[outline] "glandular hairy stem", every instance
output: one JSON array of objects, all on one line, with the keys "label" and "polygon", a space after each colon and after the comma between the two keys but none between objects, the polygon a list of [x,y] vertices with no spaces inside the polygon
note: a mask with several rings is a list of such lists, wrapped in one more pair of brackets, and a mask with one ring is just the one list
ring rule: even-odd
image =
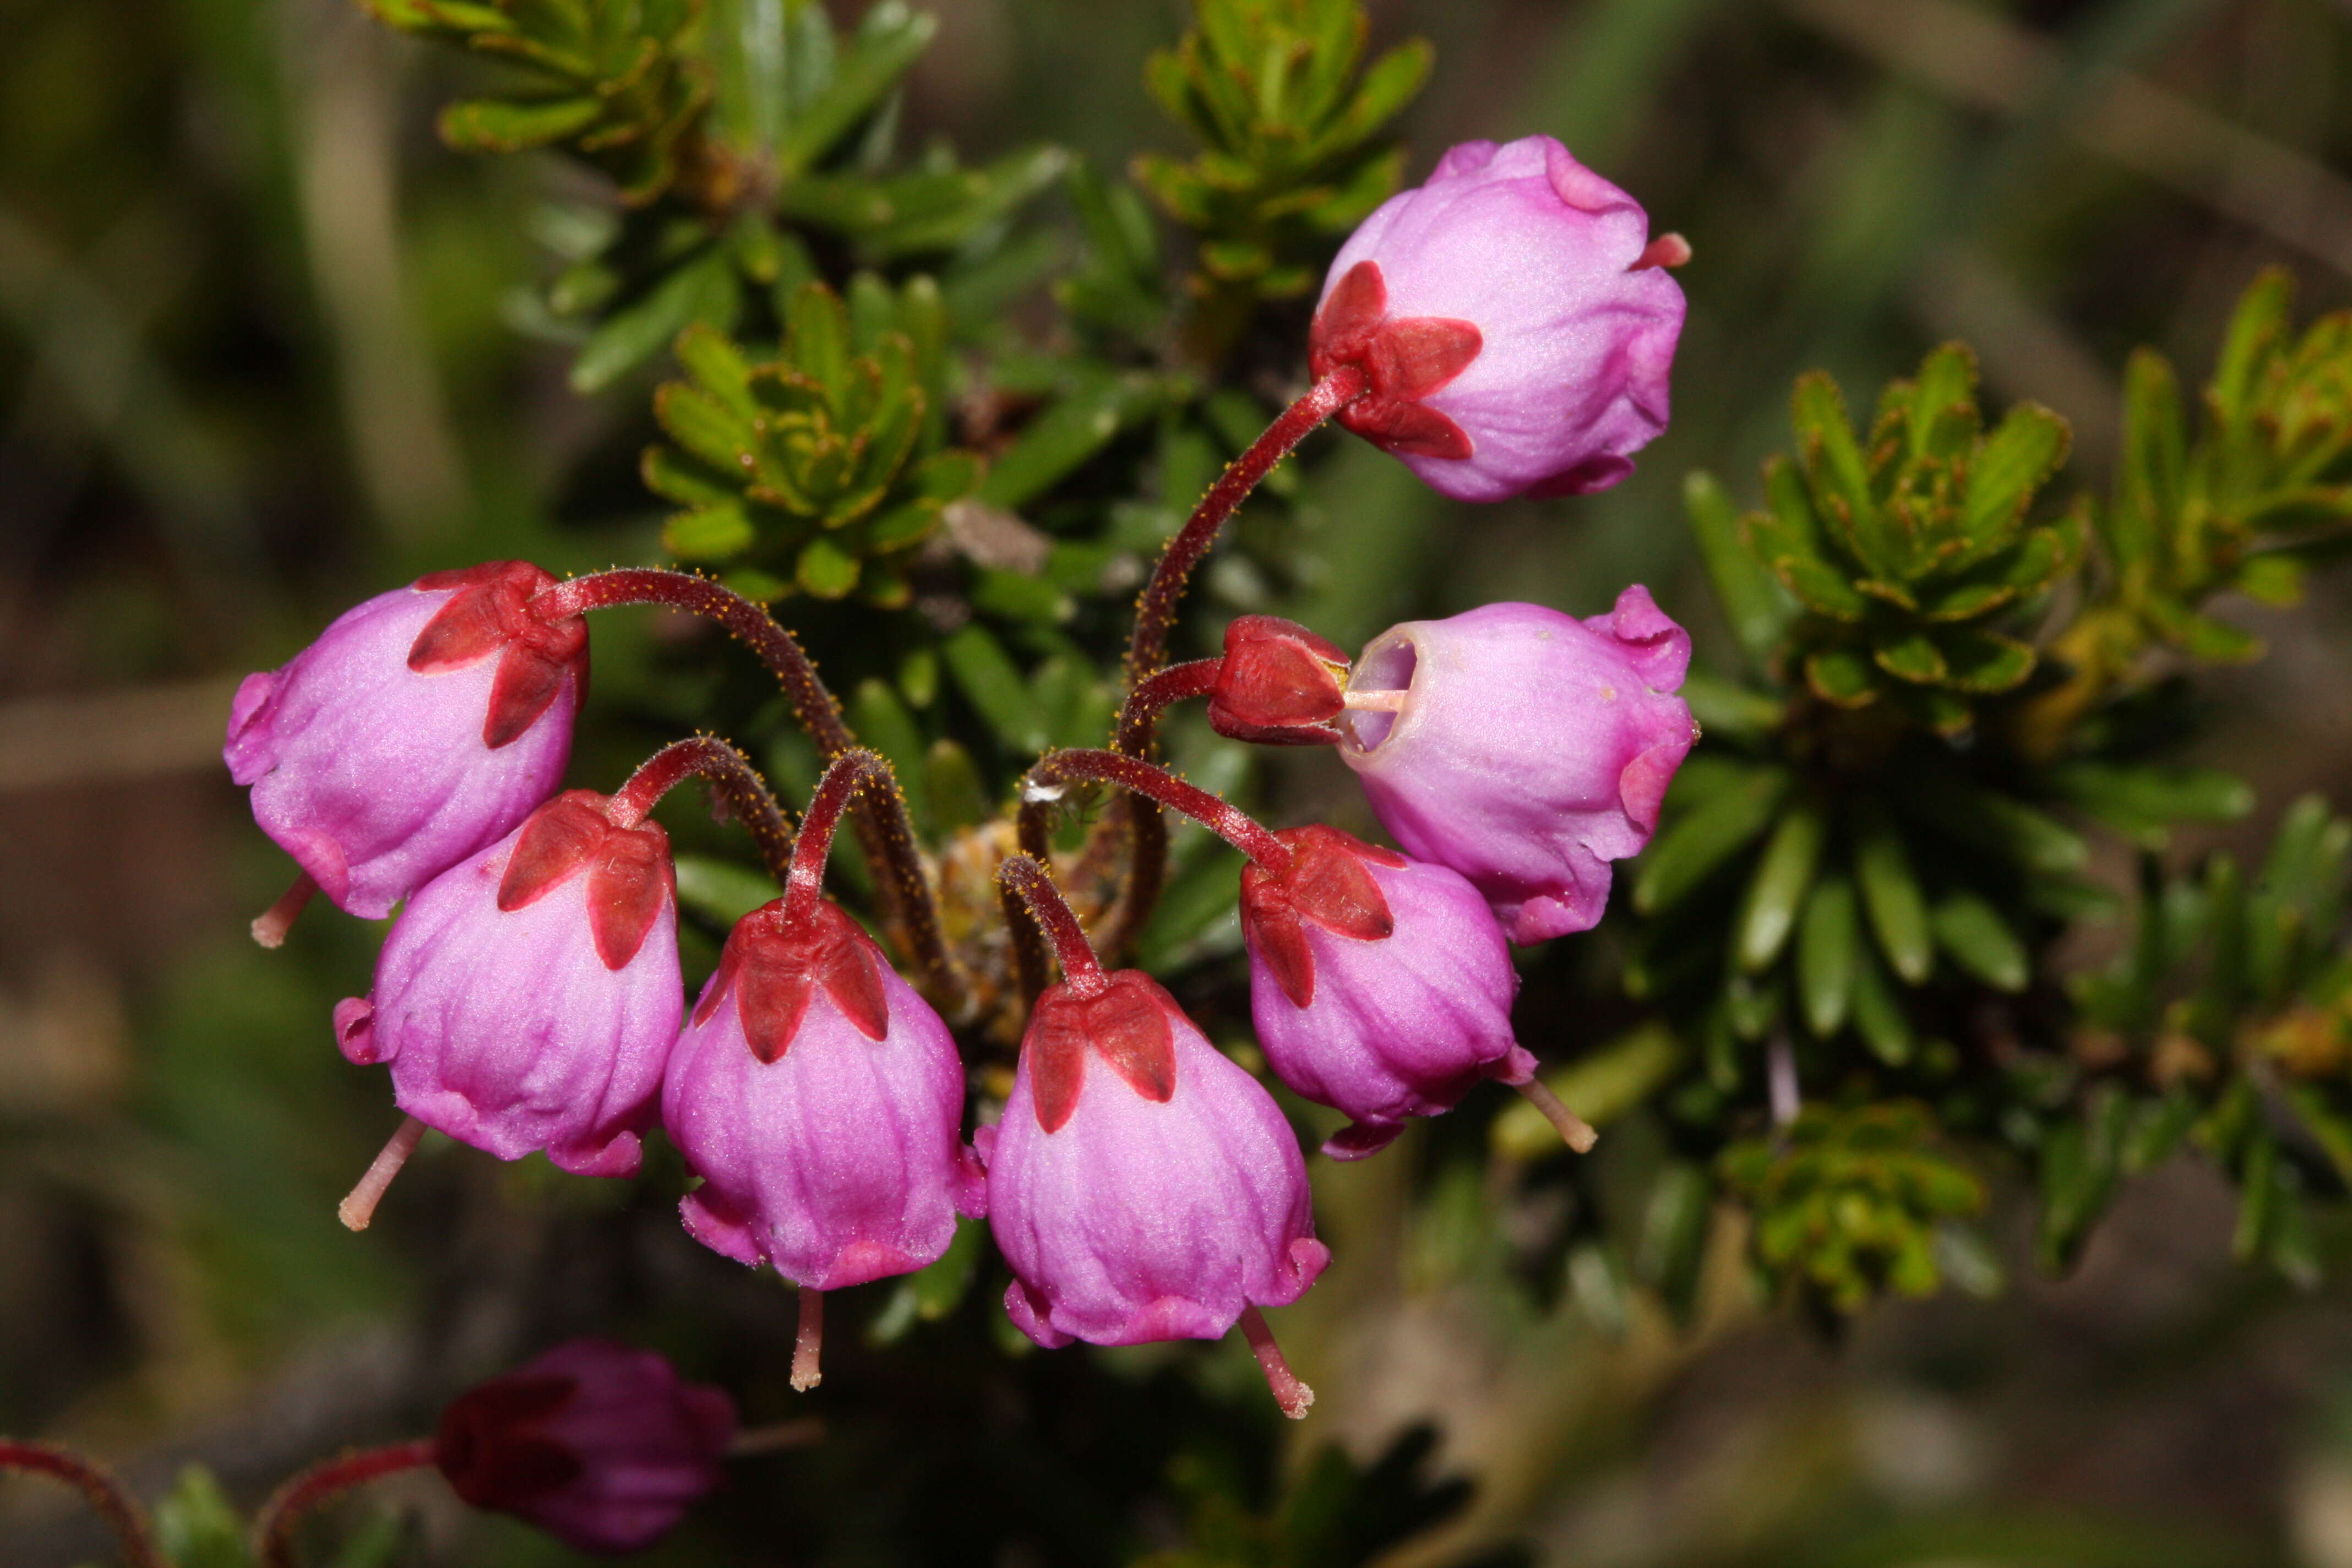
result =
[{"label": "glandular hairy stem", "polygon": [[[1345,364],[1320,380],[1275,420],[1254,444],[1225,469],[1164,550],[1140,596],[1124,669],[1130,694],[1139,693],[1164,664],[1175,617],[1193,571],[1213,544],[1227,520],[1278,462],[1319,426],[1365,394],[1370,385],[1360,368]],[[1114,956],[1130,951],[1154,910],[1164,879],[1167,840],[1157,803],[1133,795],[1105,825],[1105,832],[1126,831],[1131,844],[1126,886],[1103,945]],[[1115,749],[1131,757],[1148,759],[1155,745],[1159,713],[1164,706],[1130,702],[1122,715]]]},{"label": "glandular hairy stem", "polygon": [[[660,605],[715,620],[748,647],[775,676],[800,722],[828,761],[857,745],[837,703],[796,639],[760,605],[709,579],[690,574],[653,568],[628,568],[585,574],[549,587],[531,602],[533,613],[551,622],[598,608],[635,605]],[[920,986],[949,1017],[961,1019],[969,1010],[970,990],[948,947],[934,892],[903,798],[894,790],[869,792],[853,817],[861,847],[876,868],[883,893],[886,931],[914,965]]]},{"label": "glandular hairy stem", "polygon": [[[998,869],[999,887],[1006,900],[1009,921],[1024,911],[1051,943],[1060,960],[1066,982],[1072,992],[1083,997],[1099,994],[1107,984],[1101,964],[1083,928],[1043,863],[1024,854],[1009,858]],[[1042,958],[1038,966],[1036,992],[1031,992],[1031,999],[1045,988]],[[1024,985],[1030,977],[1024,970]]]},{"label": "glandular hairy stem", "polygon": [[635,827],[665,795],[689,777],[702,777],[712,783],[754,840],[772,876],[782,886],[788,874],[795,837],[760,772],[731,744],[712,736],[699,735],[671,743],[644,763],[612,797],[608,812],[617,826]]}]

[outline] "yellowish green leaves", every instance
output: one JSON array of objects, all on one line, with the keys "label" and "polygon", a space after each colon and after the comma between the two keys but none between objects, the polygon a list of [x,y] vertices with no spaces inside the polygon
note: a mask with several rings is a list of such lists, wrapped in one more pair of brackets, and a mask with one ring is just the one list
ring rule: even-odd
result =
[{"label": "yellowish green leaves", "polygon": [[[1867,444],[1857,437],[1835,382],[1817,372],[1800,378],[1791,401],[1798,460],[1770,459],[1764,469],[1768,507],[1741,520],[1746,548],[1807,612],[1793,626],[1788,657],[1815,697],[1838,708],[1864,709],[1886,701],[1912,723],[1954,734],[1970,727],[1975,700],[2015,689],[2031,676],[2036,659],[2030,645],[1991,628],[1993,618],[2027,605],[2080,558],[2081,518],[2034,526],[2028,520],[2036,496],[2064,459],[2070,437],[2063,420],[2033,404],[2014,405],[1990,433],[1983,432],[1975,398],[1975,361],[1962,344],[1931,352],[1916,379],[1892,384],[1880,398]],[[1706,538],[1711,491],[1691,494],[1695,527]]]},{"label": "yellowish green leaves", "polygon": [[641,468],[648,487],[684,508],[665,529],[665,546],[682,560],[729,563],[770,595],[796,590],[826,600],[861,594],[870,603],[895,607],[910,594],[901,575],[884,560],[916,546],[937,529],[945,508],[979,488],[983,468],[975,454],[948,448],[925,452],[943,342],[936,289],[921,278],[897,290],[869,275],[858,276],[846,301],[820,284],[806,284],[788,301],[786,338],[774,358],[756,358],[713,329],[694,325],[679,335],[673,351],[688,379],[661,386],[654,408],[667,442],[646,450]]},{"label": "yellowish green leaves", "polygon": [[1383,127],[1421,90],[1434,54],[1421,39],[1399,45],[1359,73],[1368,26],[1358,0],[1195,0],[1195,26],[1174,49],[1155,54],[1147,64],[1146,85],[1163,109],[1199,140],[1203,150],[1188,163],[1149,153],[1134,161],[1133,175],[1172,217],[1202,235],[1200,264],[1206,279],[1261,299],[1291,298],[1314,288],[1331,237],[1344,234],[1395,190],[1402,169],[1402,148],[1380,138]]}]

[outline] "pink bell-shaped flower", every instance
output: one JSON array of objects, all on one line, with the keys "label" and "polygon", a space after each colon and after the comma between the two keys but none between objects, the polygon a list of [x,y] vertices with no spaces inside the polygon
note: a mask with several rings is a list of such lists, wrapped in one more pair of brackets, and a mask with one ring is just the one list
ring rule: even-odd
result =
[{"label": "pink bell-shaped flower", "polygon": [[[656,823],[615,823],[602,795],[574,790],[548,802],[499,842],[432,879],[409,900],[384,942],[369,998],[345,1000],[334,1010],[338,1043],[352,1063],[389,1065],[399,1108],[418,1122],[508,1160],[541,1149],[558,1167],[583,1175],[628,1176],[639,1168],[641,1130],[649,1124],[683,1008],[674,876],[667,835]],[[362,1225],[373,1195],[355,1211]]]},{"label": "pink bell-shaped flower", "polygon": [[1470,502],[1582,493],[1612,487],[1633,471],[1632,455],[1664,430],[1669,416],[1669,372],[1685,311],[1681,289],[1662,268],[1687,258],[1687,247],[1672,236],[1650,241],[1646,214],[1630,195],[1580,163],[1553,138],[1535,135],[1503,145],[1477,141],[1452,148],[1424,184],[1391,197],[1343,244],[1330,268],[1311,333],[1311,367],[1319,379],[1348,364],[1368,376],[1370,391],[1338,415],[1342,424],[1394,454],[1441,494]]},{"label": "pink bell-shaped flower", "polygon": [[507,834],[558,786],[569,756],[574,717],[587,681],[587,629],[579,616],[546,622],[529,612],[530,598],[555,580],[529,563],[506,562],[431,575],[354,606],[280,670],[248,675],[234,697],[224,756],[235,782],[250,787],[255,819],[336,905],[361,918],[380,918],[425,882]]},{"label": "pink bell-shaped flower", "polygon": [[1337,829],[1318,825],[1279,833],[1292,858],[1280,874],[1254,863],[1242,873],[1242,924],[1251,960],[1253,1015],[1260,1044],[1277,1076],[1300,1095],[1347,1112],[1354,1121],[1326,1142],[1322,1152],[1336,1159],[1359,1159],[1386,1146],[1402,1131],[1403,1118],[1449,1110],[1482,1078],[1524,1085],[1536,1064],[1512,1034],[1509,1010],[1518,984],[1506,939],[1482,896],[1455,871],[1369,846]]},{"label": "pink bell-shaped flower", "polygon": [[985,1178],[961,1133],[966,1084],[957,1047],[943,1020],[889,964],[871,938],[819,890],[833,833],[856,790],[867,784],[897,787],[879,754],[856,748],[838,756],[818,785],[794,846],[786,895],[738,921],[672,1055],[663,1089],[664,1127],[703,1184],[681,1201],[682,1222],[697,1240],[750,1267],[767,1262],[800,1288],[800,1325],[793,1382],[804,1390],[821,1380],[822,1293],[922,1268],[942,1256],[953,1239],[958,1216],[985,1213]]},{"label": "pink bell-shaped flower", "polygon": [[1159,984],[1136,970],[1094,974],[1090,992],[1066,983],[1047,988],[1032,1013],[1010,1099],[988,1152],[991,1226],[1015,1279],[1004,1300],[1013,1321],[1038,1344],[1121,1344],[1181,1338],[1220,1338],[1256,1307],[1289,1304],[1309,1287],[1329,1258],[1315,1236],[1304,1163],[1293,1131],[1265,1088],[1208,1042]]},{"label": "pink bell-shaped flower", "polygon": [[892,969],[871,940],[837,905],[820,901],[806,922],[789,921],[780,899],[740,921],[677,1042],[662,1090],[665,1129],[704,1184],[681,1202],[684,1224],[704,1245],[750,1266],[771,1262],[782,1276],[811,1290],[834,1290],[928,1266],[953,1239],[957,1215],[984,1213],[983,1176],[960,1134],[966,1085],[953,1039],[940,1016]]},{"label": "pink bell-shaped flower", "polygon": [[444,1408],[433,1443],[433,1461],[466,1503],[521,1518],[579,1551],[595,1553],[631,1553],[650,1546],[724,1480],[722,1460],[736,1435],[733,1402],[717,1388],[683,1382],[661,1355],[604,1340],[583,1339],[566,1343],[520,1369],[471,1388]]},{"label": "pink bell-shaped flower", "polygon": [[1612,881],[1609,862],[1638,854],[1654,832],[1664,792],[1697,734],[1686,704],[1677,697],[1690,654],[1687,636],[1639,584],[1624,589],[1612,613],[1582,621],[1538,605],[1494,604],[1444,620],[1403,623],[1373,639],[1351,670],[1339,753],[1358,773],[1378,820],[1410,856],[1458,871],[1483,893],[1510,937],[1522,945],[1591,928],[1601,917]]}]

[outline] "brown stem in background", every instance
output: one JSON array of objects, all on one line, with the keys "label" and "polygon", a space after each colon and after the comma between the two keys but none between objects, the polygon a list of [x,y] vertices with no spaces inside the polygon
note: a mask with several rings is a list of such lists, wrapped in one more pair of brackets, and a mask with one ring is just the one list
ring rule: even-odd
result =
[{"label": "brown stem in background", "polygon": [[[1139,597],[1125,668],[1129,690],[1137,698],[1163,665],[1176,613],[1193,571],[1211,548],[1227,520],[1273,468],[1311,432],[1370,390],[1362,370],[1344,364],[1323,378],[1276,418],[1257,440],[1225,469],[1167,546]],[[1155,909],[1165,875],[1167,837],[1156,804],[1132,795],[1115,820],[1123,820],[1131,844],[1127,885],[1104,945],[1112,953],[1129,952]],[[1160,708],[1130,701],[1122,715],[1115,749],[1130,756],[1148,759],[1154,746]]]},{"label": "brown stem in background", "polygon": [[74,1487],[106,1521],[121,1544],[128,1568],[172,1568],[156,1543],[145,1510],[117,1478],[100,1464],[68,1450],[44,1444],[0,1439],[0,1469],[44,1475]]},{"label": "brown stem in background", "polygon": [[786,880],[794,840],[793,830],[761,773],[734,746],[714,736],[699,735],[672,743],[646,760],[610,798],[607,813],[618,826],[635,827],[665,795],[689,777],[704,777],[717,788],[754,840],[770,872],[781,888]]},{"label": "brown stem in background", "polygon": [[418,1439],[376,1448],[351,1451],[297,1473],[278,1488],[257,1516],[253,1531],[253,1552],[259,1568],[297,1568],[292,1532],[300,1518],[322,1503],[345,1491],[387,1475],[436,1465],[436,1445],[432,1439]]},{"label": "brown stem in background", "polygon": [[296,1568],[292,1531],[302,1516],[335,1496],[383,1476],[436,1465],[436,1445],[432,1439],[418,1439],[375,1448],[351,1451],[297,1473],[277,1489],[257,1515],[252,1535],[253,1552],[259,1568]]},{"label": "brown stem in background", "polygon": [[[714,619],[753,651],[778,679],[799,721],[828,761],[857,744],[835,700],[795,638],[761,606],[715,582],[688,573],[633,567],[585,574],[544,589],[532,602],[532,611],[544,620],[560,620],[592,609],[635,605],[656,605]],[[889,933],[912,961],[931,1000],[952,1016],[961,1016],[967,1001],[967,986],[948,948],[933,893],[903,800],[894,792],[877,792],[861,803],[854,819],[861,846],[878,873]]]}]

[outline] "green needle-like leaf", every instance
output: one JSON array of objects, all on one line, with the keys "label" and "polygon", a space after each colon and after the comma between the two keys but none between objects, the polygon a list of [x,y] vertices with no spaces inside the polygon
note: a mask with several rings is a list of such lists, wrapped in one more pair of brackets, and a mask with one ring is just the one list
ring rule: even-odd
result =
[{"label": "green needle-like leaf", "polygon": [[1801,1014],[1811,1035],[1820,1039],[1832,1038],[1844,1025],[1854,991],[1864,937],[1853,883],[1843,875],[1821,878],[1808,900],[1799,933],[1796,953],[1797,990]]},{"label": "green needle-like leaf", "polygon": [[1762,972],[1776,960],[1790,933],[1811,883],[1825,835],[1824,818],[1814,805],[1800,803],[1784,812],[1758,865],[1736,927],[1734,952],[1741,967],[1751,973]]},{"label": "green needle-like leaf", "polygon": [[1874,801],[1856,801],[1853,823],[1854,871],[1874,932],[1895,973],[1909,984],[1924,984],[1932,967],[1933,948],[1926,904],[1900,833],[1885,809]]}]

